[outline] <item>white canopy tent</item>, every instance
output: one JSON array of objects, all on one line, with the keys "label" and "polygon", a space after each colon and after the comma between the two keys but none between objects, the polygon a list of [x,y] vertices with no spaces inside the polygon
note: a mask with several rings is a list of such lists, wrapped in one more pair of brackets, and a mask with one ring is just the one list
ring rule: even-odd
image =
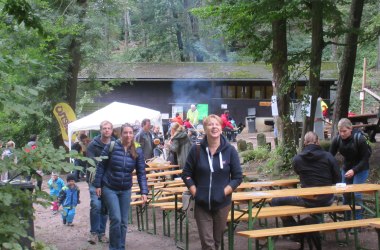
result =
[{"label": "white canopy tent", "polygon": [[158,111],[138,106],[117,102],[113,102],[105,107],[96,111],[93,113],[80,119],[68,124],[69,149],[71,147],[71,143],[72,134],[77,131],[88,130],[99,130],[100,123],[105,120],[107,120],[111,122],[115,128],[119,127],[125,123],[129,123],[134,124],[136,120],[141,121],[146,118],[150,119],[152,125],[158,125],[162,128],[162,124],[161,113]]}]

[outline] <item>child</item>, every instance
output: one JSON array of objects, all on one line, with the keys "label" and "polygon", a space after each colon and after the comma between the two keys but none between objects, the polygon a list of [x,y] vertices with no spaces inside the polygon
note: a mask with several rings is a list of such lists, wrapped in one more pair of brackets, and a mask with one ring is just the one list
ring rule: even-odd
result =
[{"label": "child", "polygon": [[56,214],[58,211],[58,197],[61,190],[65,185],[64,181],[59,177],[57,173],[52,173],[51,178],[48,182],[48,186],[50,190],[50,195],[53,199],[54,201],[50,204],[52,204],[52,208],[53,214]]},{"label": "child", "polygon": [[67,224],[69,226],[73,226],[73,221],[75,214],[76,206],[81,203],[80,202],[79,197],[80,199],[80,191],[78,187],[75,183],[75,177],[73,174],[69,174],[68,176],[67,174],[67,185],[63,187],[59,194],[59,205],[62,205],[63,208],[62,213],[63,224]]}]

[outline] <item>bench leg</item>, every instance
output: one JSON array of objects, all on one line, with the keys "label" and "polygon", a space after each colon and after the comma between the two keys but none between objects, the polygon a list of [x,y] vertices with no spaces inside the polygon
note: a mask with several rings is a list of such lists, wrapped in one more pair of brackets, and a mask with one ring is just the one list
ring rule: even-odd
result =
[{"label": "bench leg", "polygon": [[268,237],[268,250],[274,250],[274,242],[273,237]]},{"label": "bench leg", "polygon": [[380,229],[375,228],[377,229],[376,230],[378,238],[378,249],[380,249]]}]

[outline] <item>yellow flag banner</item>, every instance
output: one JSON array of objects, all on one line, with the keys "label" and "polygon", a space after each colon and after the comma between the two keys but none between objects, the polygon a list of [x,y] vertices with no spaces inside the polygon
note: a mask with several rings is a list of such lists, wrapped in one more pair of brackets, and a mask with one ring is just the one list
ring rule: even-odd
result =
[{"label": "yellow flag banner", "polygon": [[[69,142],[68,133],[68,124],[76,120],[76,116],[74,112],[70,106],[66,103],[59,103],[55,105],[53,112],[60,126],[62,137],[66,147],[70,147],[69,146],[68,140]],[[75,141],[77,135],[73,134],[71,140],[71,141]]]}]

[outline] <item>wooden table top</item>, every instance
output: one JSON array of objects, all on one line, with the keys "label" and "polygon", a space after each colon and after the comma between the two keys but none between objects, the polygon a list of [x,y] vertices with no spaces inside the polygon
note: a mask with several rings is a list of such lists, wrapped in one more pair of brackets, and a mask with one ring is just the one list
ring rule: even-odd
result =
[{"label": "wooden table top", "polygon": [[237,188],[237,189],[254,188],[261,188],[277,186],[277,187],[288,186],[292,186],[296,185],[301,182],[300,181],[299,179],[283,179],[279,180],[268,181],[250,182],[245,182],[240,184]]},{"label": "wooden table top", "polygon": [[[170,165],[166,166],[152,167],[149,167],[145,168],[145,170],[146,172],[151,171],[165,170],[170,169],[175,169],[180,167],[180,165]],[[135,170],[131,173],[136,174],[136,170]]]},{"label": "wooden table top", "polygon": [[306,196],[311,197],[316,195],[329,194],[339,194],[355,192],[365,192],[369,193],[380,190],[380,184],[355,184],[353,185],[348,185],[342,189],[342,187],[330,186],[319,187],[303,188],[284,189],[278,190],[259,191],[249,192],[238,192],[232,194],[232,200],[235,201],[251,200],[277,198],[281,197],[294,196],[299,196],[304,197]]},{"label": "wooden table top", "polygon": [[182,194],[183,192],[188,190],[189,189],[185,186],[181,186],[183,187],[172,187],[160,188],[160,190],[173,194]]},{"label": "wooden table top", "polygon": [[[147,179],[148,178],[153,177],[157,177],[169,175],[175,175],[175,174],[177,175],[182,173],[182,170],[174,170],[172,171],[166,171],[154,173],[148,174],[146,174]],[[138,177],[135,175],[132,177],[135,179]]]}]

